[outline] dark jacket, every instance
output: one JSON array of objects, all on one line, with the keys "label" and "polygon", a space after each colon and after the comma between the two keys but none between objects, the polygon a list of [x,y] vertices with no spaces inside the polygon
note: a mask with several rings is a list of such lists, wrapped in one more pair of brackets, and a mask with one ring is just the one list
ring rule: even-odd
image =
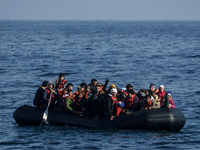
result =
[{"label": "dark jacket", "polygon": [[164,97],[163,98],[163,103],[161,107],[162,108],[170,106],[169,105],[169,100],[168,93],[166,92]]},{"label": "dark jacket", "polygon": [[44,87],[40,86],[36,92],[35,97],[33,102],[33,106],[34,105],[38,107],[42,106],[43,105],[47,105],[48,101],[47,101],[44,99],[45,95],[45,91],[46,91]]},{"label": "dark jacket", "polygon": [[107,99],[106,104],[108,115],[109,117],[114,116],[114,107],[112,98],[109,94],[109,97]]}]

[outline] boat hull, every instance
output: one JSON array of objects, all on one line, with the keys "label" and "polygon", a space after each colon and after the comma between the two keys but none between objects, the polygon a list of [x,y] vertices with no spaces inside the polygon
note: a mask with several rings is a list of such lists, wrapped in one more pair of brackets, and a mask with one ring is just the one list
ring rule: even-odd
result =
[{"label": "boat hull", "polygon": [[[130,129],[137,130],[135,129],[154,130],[179,131],[182,129],[185,124],[185,117],[182,112],[177,109],[173,109],[164,108],[160,109],[155,109],[138,111],[128,115],[125,114],[117,117],[115,117],[113,121],[110,121],[108,117],[103,118],[95,119],[92,117],[88,117],[86,116],[82,117],[78,115],[79,114],[74,115],[59,111],[60,110],[49,110],[48,116],[48,120],[49,124],[54,125],[63,126],[67,125],[72,126],[84,127],[93,128],[111,128],[126,129]],[[16,109],[16,110],[13,114],[15,120],[19,125],[38,126],[39,126],[42,121],[43,114],[45,110],[41,109],[31,106],[24,105]]]}]

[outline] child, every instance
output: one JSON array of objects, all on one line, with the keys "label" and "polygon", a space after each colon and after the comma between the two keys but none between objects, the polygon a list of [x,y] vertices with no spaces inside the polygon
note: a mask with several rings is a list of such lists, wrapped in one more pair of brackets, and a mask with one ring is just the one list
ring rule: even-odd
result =
[{"label": "child", "polygon": [[146,95],[145,98],[146,99],[143,104],[143,108],[146,109],[144,110],[151,109],[152,101],[151,100],[151,96],[150,95]]},{"label": "child", "polygon": [[176,108],[173,100],[172,101],[172,96],[171,92],[168,92],[169,102],[169,107],[167,108]]}]

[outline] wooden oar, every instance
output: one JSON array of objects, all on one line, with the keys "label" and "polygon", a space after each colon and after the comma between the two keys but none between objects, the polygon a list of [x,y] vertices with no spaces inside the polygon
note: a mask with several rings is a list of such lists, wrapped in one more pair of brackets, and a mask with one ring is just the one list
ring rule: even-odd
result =
[{"label": "wooden oar", "polygon": [[40,126],[42,123],[48,124],[48,120],[47,122],[48,116],[48,111],[51,100],[53,91],[52,93],[51,91],[50,99],[48,103],[47,107],[43,115],[43,119],[41,123],[40,122]]}]

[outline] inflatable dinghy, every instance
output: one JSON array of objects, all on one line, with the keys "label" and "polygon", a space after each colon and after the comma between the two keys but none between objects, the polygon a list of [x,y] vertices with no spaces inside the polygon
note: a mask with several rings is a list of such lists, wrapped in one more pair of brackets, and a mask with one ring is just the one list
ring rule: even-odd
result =
[{"label": "inflatable dinghy", "polygon": [[[171,109],[165,108],[161,108],[159,109],[143,110],[132,113],[127,115],[128,114],[121,115],[117,117],[114,118],[111,122],[108,117],[96,119],[93,118],[95,117],[90,117],[84,116],[82,117],[77,114],[74,115],[63,112],[59,110],[49,110],[48,115],[48,121],[50,125],[64,126],[68,125],[69,126],[73,126],[93,128],[110,128],[127,129],[131,129],[135,130],[139,129],[150,130],[154,130],[179,131],[184,127],[185,123],[185,117],[182,112],[177,109],[169,108]],[[38,126],[41,124],[43,116],[45,110],[36,107],[24,105],[16,109],[16,110],[13,114],[15,120],[19,125],[32,126]]]}]

